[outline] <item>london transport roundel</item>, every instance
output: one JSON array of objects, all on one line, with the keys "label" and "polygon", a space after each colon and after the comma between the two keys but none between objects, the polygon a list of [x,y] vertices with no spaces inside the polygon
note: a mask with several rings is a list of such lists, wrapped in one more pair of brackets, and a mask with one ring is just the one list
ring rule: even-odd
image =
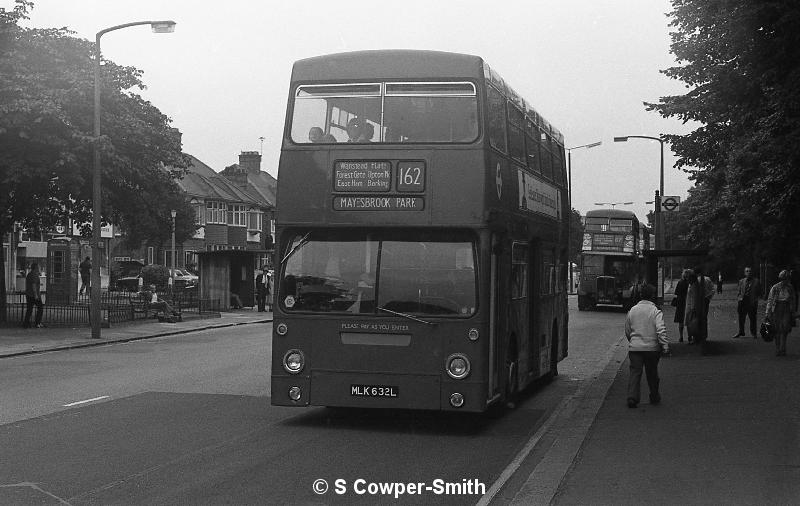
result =
[{"label": "london transport roundel", "polygon": [[664,197],[661,204],[663,209],[669,211],[673,211],[679,207],[679,203],[675,197]]}]

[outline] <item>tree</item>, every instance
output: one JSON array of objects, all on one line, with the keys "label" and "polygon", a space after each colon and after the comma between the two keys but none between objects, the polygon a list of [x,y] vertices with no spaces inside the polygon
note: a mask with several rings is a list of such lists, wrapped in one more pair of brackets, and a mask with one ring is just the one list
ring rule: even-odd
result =
[{"label": "tree", "polygon": [[[90,223],[92,209],[94,54],[94,43],[74,37],[67,29],[25,29],[17,23],[26,16],[33,3],[26,0],[17,0],[13,10],[0,9],[0,188],[0,238],[10,231],[16,223],[33,230],[45,230],[69,217],[80,223]],[[101,136],[98,141],[102,159],[102,221],[122,225],[133,245],[146,239],[160,242],[169,237],[170,209],[178,209],[180,219],[175,238],[182,242],[194,232],[192,210],[173,180],[184,173],[189,161],[181,151],[180,133],[170,126],[170,119],[132,90],[144,88],[139,70],[102,60]],[[5,275],[0,280],[0,322],[5,319]]]},{"label": "tree", "polygon": [[690,222],[692,237],[703,239],[719,258],[744,249],[753,256],[745,262],[764,259],[783,264],[797,259],[796,246],[800,241],[800,227],[795,226],[800,218],[800,144],[800,4],[791,0],[672,0],[671,24],[673,28],[671,50],[679,64],[663,71],[667,76],[683,82],[689,90],[685,95],[668,96],[646,106],[666,117],[677,117],[686,122],[698,122],[700,126],[687,135],[667,135],[678,158],[677,166],[688,172],[695,184]]}]

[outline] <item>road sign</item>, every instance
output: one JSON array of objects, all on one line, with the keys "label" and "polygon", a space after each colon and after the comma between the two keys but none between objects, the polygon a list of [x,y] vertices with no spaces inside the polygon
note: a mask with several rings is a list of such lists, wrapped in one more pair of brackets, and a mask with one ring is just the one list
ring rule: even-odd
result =
[{"label": "road sign", "polygon": [[677,211],[680,206],[680,196],[663,196],[661,199],[661,211]]}]

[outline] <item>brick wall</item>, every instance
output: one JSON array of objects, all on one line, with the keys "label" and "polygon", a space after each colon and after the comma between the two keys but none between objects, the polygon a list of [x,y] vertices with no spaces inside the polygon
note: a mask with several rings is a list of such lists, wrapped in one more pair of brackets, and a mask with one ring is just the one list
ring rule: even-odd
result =
[{"label": "brick wall", "polygon": [[215,224],[205,224],[205,241],[206,245],[221,244],[229,244],[229,228],[227,225]]}]

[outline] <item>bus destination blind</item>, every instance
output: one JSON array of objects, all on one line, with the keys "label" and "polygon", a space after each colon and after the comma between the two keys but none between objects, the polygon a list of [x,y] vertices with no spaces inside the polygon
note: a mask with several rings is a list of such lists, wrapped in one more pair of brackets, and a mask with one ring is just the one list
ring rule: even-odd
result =
[{"label": "bus destination blind", "polygon": [[378,161],[354,162],[347,161],[343,162],[336,162],[334,169],[334,190],[338,192],[386,192],[390,190],[392,175],[391,163],[387,161]]},{"label": "bus destination blind", "polygon": [[337,211],[421,211],[424,209],[424,199],[421,197],[399,196],[335,196],[333,200],[333,209]]}]

